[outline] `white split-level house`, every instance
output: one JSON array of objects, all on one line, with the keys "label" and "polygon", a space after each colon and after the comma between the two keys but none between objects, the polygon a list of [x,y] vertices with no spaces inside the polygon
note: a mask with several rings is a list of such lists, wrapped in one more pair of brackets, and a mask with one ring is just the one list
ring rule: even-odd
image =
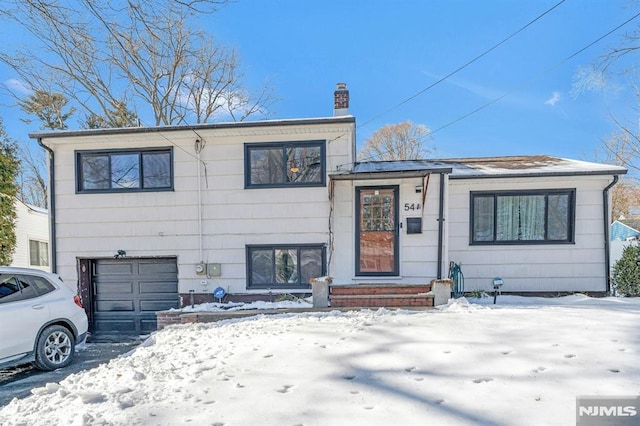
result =
[{"label": "white split-level house", "polygon": [[16,246],[12,256],[12,261],[10,266],[40,269],[46,271],[50,271],[49,252],[49,220],[47,210],[39,207],[24,203],[16,198],[14,203],[16,212],[15,230],[16,238]]},{"label": "white split-level house", "polygon": [[356,162],[356,119],[348,113],[348,91],[341,85],[335,93],[334,117],[193,125],[48,132],[29,135],[49,151],[52,267],[68,284],[78,286],[96,331],[131,330],[144,332],[155,328],[155,311],[213,299],[212,292],[219,287],[235,299],[311,292],[309,282],[314,277],[331,276],[334,285],[374,283],[421,284],[447,277],[450,261],[461,265],[467,291],[491,290],[495,276],[504,279],[503,292],[524,293],[607,292],[608,280],[609,191],[625,168],[544,156],[374,162]]}]

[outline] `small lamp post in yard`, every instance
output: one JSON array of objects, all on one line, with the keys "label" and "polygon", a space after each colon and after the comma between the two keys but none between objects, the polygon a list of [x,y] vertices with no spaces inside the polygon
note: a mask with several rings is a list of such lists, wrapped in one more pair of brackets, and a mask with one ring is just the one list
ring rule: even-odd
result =
[{"label": "small lamp post in yard", "polygon": [[496,304],[497,295],[500,290],[500,289],[504,283],[502,278],[500,277],[495,277],[493,280],[494,297],[493,304]]}]

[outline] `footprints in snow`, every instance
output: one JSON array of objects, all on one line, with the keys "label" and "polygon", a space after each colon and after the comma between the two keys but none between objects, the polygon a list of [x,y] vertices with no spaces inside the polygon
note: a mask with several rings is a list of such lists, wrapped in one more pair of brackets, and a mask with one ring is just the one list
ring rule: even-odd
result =
[{"label": "footprints in snow", "polygon": [[294,387],[294,385],[284,385],[282,388],[277,390],[277,392],[282,393],[287,393],[291,390],[290,389]]}]

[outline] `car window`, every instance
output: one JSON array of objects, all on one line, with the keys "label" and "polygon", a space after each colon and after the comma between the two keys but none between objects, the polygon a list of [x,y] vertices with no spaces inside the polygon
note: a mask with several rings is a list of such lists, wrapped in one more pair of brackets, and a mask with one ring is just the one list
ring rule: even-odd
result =
[{"label": "car window", "polygon": [[13,276],[2,276],[2,280],[0,283],[0,299],[10,296],[20,291],[20,288]]},{"label": "car window", "polygon": [[39,295],[43,295],[55,290],[55,287],[46,279],[42,277],[34,276],[30,276],[26,278],[28,278],[31,283],[35,286]]},{"label": "car window", "polygon": [[32,298],[38,296],[38,294],[34,286],[33,286],[22,277],[10,274],[0,274],[0,303],[5,303]]}]

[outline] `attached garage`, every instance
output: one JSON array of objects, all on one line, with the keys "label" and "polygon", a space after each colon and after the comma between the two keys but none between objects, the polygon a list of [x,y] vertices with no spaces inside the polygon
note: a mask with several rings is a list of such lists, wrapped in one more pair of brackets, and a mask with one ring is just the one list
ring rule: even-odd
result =
[{"label": "attached garage", "polygon": [[81,284],[84,301],[89,301],[90,310],[89,314],[93,333],[100,335],[124,334],[131,335],[148,334],[156,330],[156,319],[155,312],[179,307],[177,258],[119,258],[117,259],[97,259],[80,261],[82,273],[87,279]]}]

